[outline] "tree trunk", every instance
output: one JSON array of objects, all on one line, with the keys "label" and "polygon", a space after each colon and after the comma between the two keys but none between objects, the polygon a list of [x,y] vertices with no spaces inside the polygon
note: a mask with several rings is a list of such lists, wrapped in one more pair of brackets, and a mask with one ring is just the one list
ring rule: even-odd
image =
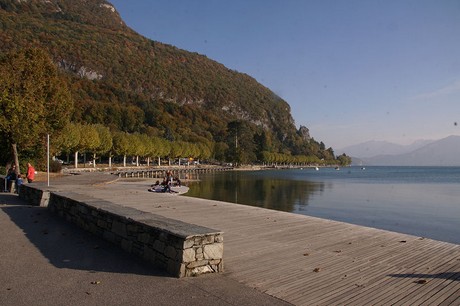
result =
[{"label": "tree trunk", "polygon": [[93,168],[96,168],[96,155],[94,152],[93,157]]},{"label": "tree trunk", "polygon": [[109,168],[112,168],[112,156],[109,156]]},{"label": "tree trunk", "polygon": [[18,144],[14,143],[12,145],[12,150],[14,162],[15,166],[16,164],[17,174],[18,174],[22,173],[20,172],[19,161],[17,149],[17,145]]},{"label": "tree trunk", "polygon": [[75,159],[74,161],[75,169],[79,168],[78,167],[78,151],[76,151],[75,154]]},{"label": "tree trunk", "polygon": [[126,167],[126,155],[124,155],[123,160],[123,166]]}]

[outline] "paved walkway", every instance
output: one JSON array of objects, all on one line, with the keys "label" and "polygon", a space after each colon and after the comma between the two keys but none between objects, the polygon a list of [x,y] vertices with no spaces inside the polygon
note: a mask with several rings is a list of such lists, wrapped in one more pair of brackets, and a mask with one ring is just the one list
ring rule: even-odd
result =
[{"label": "paved walkway", "polygon": [[[225,275],[205,275],[195,278],[173,278],[141,261],[137,260],[109,243],[89,234],[49,212],[46,208],[30,206],[13,194],[0,192],[0,306],[17,306],[82,305],[86,306],[99,305],[227,305],[289,305],[287,303],[244,285]],[[113,178],[103,174],[92,176],[90,180],[81,176],[70,177],[57,181],[52,179],[51,188],[57,188],[64,185],[72,189],[83,191],[88,189],[87,183],[101,183]],[[37,185],[47,186],[42,183]]]},{"label": "paved walkway", "polygon": [[[460,305],[460,245],[452,244],[396,233],[310,217],[227,203],[165,194],[155,194],[147,192],[149,181],[120,181],[110,184],[99,184],[90,188],[80,185],[63,184],[53,187],[63,190],[70,188],[75,192],[82,193],[118,204],[180,220],[224,231],[224,259],[226,272],[223,277],[296,305]],[[210,276],[219,280],[223,276]]]}]

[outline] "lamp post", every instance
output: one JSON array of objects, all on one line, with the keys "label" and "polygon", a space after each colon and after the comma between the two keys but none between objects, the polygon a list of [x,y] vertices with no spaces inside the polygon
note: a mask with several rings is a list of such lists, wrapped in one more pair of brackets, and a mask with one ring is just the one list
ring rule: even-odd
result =
[{"label": "lamp post", "polygon": [[47,185],[49,188],[50,184],[50,138],[48,133],[47,135]]}]

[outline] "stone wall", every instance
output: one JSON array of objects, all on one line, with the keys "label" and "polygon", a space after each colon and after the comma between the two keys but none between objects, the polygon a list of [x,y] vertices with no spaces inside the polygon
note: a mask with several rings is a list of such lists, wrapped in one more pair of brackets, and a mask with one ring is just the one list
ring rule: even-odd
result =
[{"label": "stone wall", "polygon": [[178,277],[194,276],[206,273],[223,272],[223,233],[212,229],[186,223],[161,216],[118,205],[105,201],[78,194],[68,192],[62,193],[58,191],[45,191],[25,185],[21,186],[20,197],[35,205],[46,206],[53,212],[84,229],[119,246],[124,250],[160,267],[172,275]]},{"label": "stone wall", "polygon": [[24,184],[20,186],[19,191],[19,196],[31,204],[35,206],[47,207],[48,205],[49,200],[50,196],[50,191],[48,190],[44,190],[37,188],[30,187],[28,184]]},{"label": "stone wall", "polygon": [[6,192],[8,191],[8,187],[9,188],[11,193],[16,193],[16,184],[15,180],[11,181],[10,182],[10,186],[8,186],[6,178],[6,176],[2,176],[1,178],[0,176],[0,185],[1,191]]}]

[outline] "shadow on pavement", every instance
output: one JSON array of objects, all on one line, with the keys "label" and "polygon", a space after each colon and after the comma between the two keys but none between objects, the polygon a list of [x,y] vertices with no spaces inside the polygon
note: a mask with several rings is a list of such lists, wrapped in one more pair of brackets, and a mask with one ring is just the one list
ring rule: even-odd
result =
[{"label": "shadow on pavement", "polygon": [[[16,195],[5,193],[0,193],[0,209],[7,214],[12,222],[23,231],[25,236],[55,267],[63,269],[74,269],[98,272],[108,272],[169,277],[166,273],[124,252],[110,243],[88,233],[74,225],[49,212],[47,208],[32,206],[23,201]],[[0,214],[0,225],[5,222]]]}]

